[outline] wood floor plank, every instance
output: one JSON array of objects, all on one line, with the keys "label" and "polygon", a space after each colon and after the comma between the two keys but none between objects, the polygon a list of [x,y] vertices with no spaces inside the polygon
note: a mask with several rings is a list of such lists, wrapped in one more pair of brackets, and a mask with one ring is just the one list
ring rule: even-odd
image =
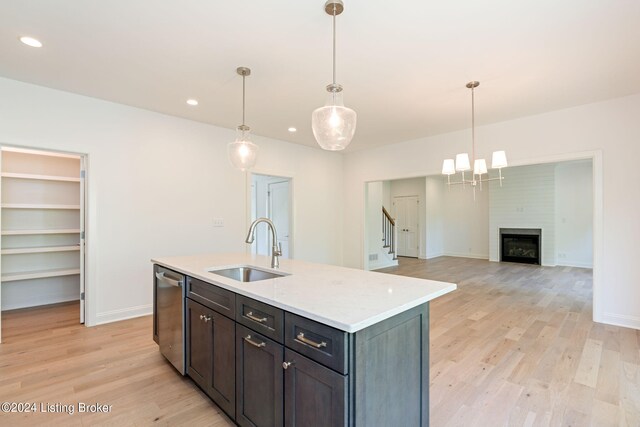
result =
[{"label": "wood floor plank", "polygon": [[[458,283],[458,290],[433,301],[431,305],[431,331],[437,331],[431,342],[432,381],[431,386],[431,420],[433,426],[451,425],[458,426],[480,425],[593,426],[613,424],[623,426],[640,427],[640,372],[637,367],[640,353],[640,331],[593,323],[592,318],[592,273],[590,269],[531,266],[447,257],[428,260],[401,258],[399,266],[379,271],[389,273]],[[515,402],[499,391],[515,394],[522,389]],[[617,407],[619,415],[613,415]]]},{"label": "wood floor plank", "polygon": [[575,378],[575,382],[594,388],[595,388],[597,381],[602,351],[602,342],[587,338]]}]

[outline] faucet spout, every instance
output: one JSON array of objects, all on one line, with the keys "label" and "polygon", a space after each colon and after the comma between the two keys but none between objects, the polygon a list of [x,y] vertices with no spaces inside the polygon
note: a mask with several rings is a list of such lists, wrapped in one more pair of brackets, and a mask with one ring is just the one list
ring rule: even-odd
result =
[{"label": "faucet spout", "polygon": [[278,244],[277,233],[274,223],[268,218],[261,217],[252,222],[249,229],[245,242],[249,244],[253,243],[255,236],[255,230],[257,225],[262,222],[266,223],[271,232],[273,245],[272,246],[272,253],[271,268],[279,268],[279,258],[282,254],[281,244]]}]

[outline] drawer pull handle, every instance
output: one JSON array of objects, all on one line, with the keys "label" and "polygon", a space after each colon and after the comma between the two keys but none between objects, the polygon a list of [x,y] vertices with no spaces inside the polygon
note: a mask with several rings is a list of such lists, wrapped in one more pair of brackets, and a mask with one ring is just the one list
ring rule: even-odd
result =
[{"label": "drawer pull handle", "polygon": [[296,340],[313,347],[316,348],[322,348],[327,346],[327,343],[324,341],[318,343],[305,337],[303,332],[301,332],[296,336]]},{"label": "drawer pull handle", "polygon": [[205,323],[211,320],[211,318],[212,317],[208,316],[201,314],[200,317],[200,319],[205,321]]},{"label": "drawer pull handle", "polygon": [[261,323],[265,323],[268,319],[265,317],[261,318],[254,316],[252,311],[247,313],[244,316],[256,322]]},{"label": "drawer pull handle", "polygon": [[290,366],[294,364],[294,362],[286,362],[286,361],[282,363],[282,365],[283,369],[287,370]]},{"label": "drawer pull handle", "polygon": [[247,335],[244,339],[246,342],[258,348],[261,348],[266,346],[266,343],[264,342],[257,343],[251,339],[251,335]]}]

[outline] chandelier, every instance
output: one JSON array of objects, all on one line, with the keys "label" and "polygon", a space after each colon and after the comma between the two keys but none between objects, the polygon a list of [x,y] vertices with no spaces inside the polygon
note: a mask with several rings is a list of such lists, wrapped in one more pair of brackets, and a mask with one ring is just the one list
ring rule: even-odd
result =
[{"label": "chandelier", "polygon": [[357,116],[356,111],[344,106],[343,100],[342,86],[336,83],[336,16],[342,13],[344,9],[343,0],[328,0],[325,4],[325,12],[332,16],[333,24],[333,82],[326,87],[328,94],[325,106],[315,109],[312,114],[312,127],[313,133],[319,145],[326,150],[336,151],[345,149],[351,141],[355,133]]},{"label": "chandelier", "polygon": [[258,150],[258,146],[251,141],[250,134],[250,127],[245,125],[245,78],[251,74],[251,70],[246,67],[238,67],[236,72],[243,77],[242,96],[242,123],[237,129],[236,140],[228,144],[228,153],[230,162],[238,169],[244,171],[252,168],[256,164]]},{"label": "chandelier", "polygon": [[[481,84],[477,81],[472,81],[466,84],[467,88],[471,89],[471,101],[472,113],[471,117],[472,139],[471,161],[468,153],[463,153],[457,154],[455,159],[445,159],[443,163],[442,174],[447,176],[447,185],[454,185],[461,184],[464,188],[467,183],[473,188],[474,200],[476,187],[482,188],[482,183],[485,182],[498,180],[501,187],[503,178],[501,169],[507,166],[506,151],[493,151],[491,169],[498,169],[499,176],[494,178],[488,178],[487,164],[484,158],[476,158],[475,145],[475,108],[474,89]],[[450,177],[457,172],[461,172],[461,180],[452,182]],[[465,172],[471,171],[471,162],[473,163],[473,172],[470,179],[466,179]],[[486,173],[487,177],[483,178]]]}]

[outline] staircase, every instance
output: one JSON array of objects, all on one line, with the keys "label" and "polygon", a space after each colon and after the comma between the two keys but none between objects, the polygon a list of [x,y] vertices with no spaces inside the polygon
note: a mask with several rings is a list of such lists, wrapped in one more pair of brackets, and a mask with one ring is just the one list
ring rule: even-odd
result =
[{"label": "staircase", "polygon": [[383,205],[382,210],[382,216],[383,248],[388,250],[389,254],[393,260],[397,260],[396,252],[397,232],[395,225],[395,221],[390,215]]}]

